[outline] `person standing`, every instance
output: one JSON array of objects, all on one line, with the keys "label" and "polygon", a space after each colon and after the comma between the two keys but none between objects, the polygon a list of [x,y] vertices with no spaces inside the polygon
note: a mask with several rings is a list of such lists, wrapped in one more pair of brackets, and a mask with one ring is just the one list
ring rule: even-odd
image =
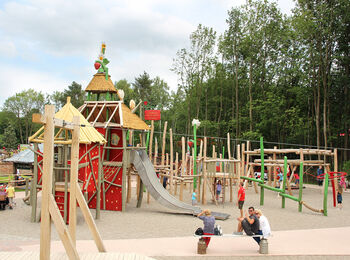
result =
[{"label": "person standing", "polygon": [[[198,218],[202,220],[204,224],[203,233],[203,235],[214,235],[215,217],[211,215],[211,211],[208,209],[204,210],[198,214]],[[203,237],[207,247],[208,247],[211,237]]]},{"label": "person standing", "polygon": [[216,200],[218,201],[220,195],[222,190],[222,187],[221,180],[218,180],[216,187]]},{"label": "person standing", "polygon": [[342,209],[342,196],[343,190],[341,186],[338,187],[337,198],[337,202],[339,206],[339,209]]},{"label": "person standing", "polygon": [[1,186],[0,187],[0,210],[5,210],[6,206],[6,202],[7,194],[5,190],[5,187]]},{"label": "person standing", "polygon": [[319,166],[318,170],[317,168],[317,177],[318,185],[321,186],[323,182],[322,180],[322,176],[320,176],[324,173],[323,172],[322,166]]},{"label": "person standing", "polygon": [[197,205],[197,201],[196,196],[197,196],[195,191],[194,193],[193,191],[192,196],[192,206],[193,206]]},{"label": "person standing", "polygon": [[240,211],[240,217],[243,218],[243,207],[245,199],[245,190],[243,186],[243,182],[240,182],[239,187],[238,194],[237,205]]},{"label": "person standing", "polygon": [[7,189],[7,196],[9,199],[9,208],[12,209],[13,209],[14,203],[15,194],[15,190],[12,184],[10,183]]}]

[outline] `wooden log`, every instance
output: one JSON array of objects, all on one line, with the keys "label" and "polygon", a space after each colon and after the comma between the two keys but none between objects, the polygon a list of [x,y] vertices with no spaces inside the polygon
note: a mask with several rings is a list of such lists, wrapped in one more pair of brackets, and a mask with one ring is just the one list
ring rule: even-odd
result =
[{"label": "wooden log", "polygon": [[206,194],[207,176],[207,165],[206,161],[207,151],[207,137],[204,137],[204,142],[203,159],[203,181],[202,198],[202,204],[205,205],[206,205],[207,201],[206,200]]},{"label": "wooden log", "polygon": [[152,163],[152,149],[153,143],[154,127],[154,120],[151,120],[151,129],[149,143],[148,152],[149,150],[149,158]]},{"label": "wooden log", "polygon": [[174,190],[173,183],[173,177],[174,173],[173,164],[174,159],[173,156],[173,141],[172,128],[169,129],[170,139],[170,163],[169,161],[170,169],[170,181],[169,179],[170,185],[170,194],[173,194],[173,188]]},{"label": "wooden log", "polygon": [[[122,163],[123,161],[122,174],[122,211],[124,212],[126,209],[127,194],[126,193],[126,169],[129,167],[128,162],[128,152],[126,148],[127,148],[126,135],[126,129],[124,129],[122,130],[123,148],[123,156]],[[104,188],[104,184],[102,187]],[[104,193],[105,195],[105,192]]]},{"label": "wooden log", "polygon": [[72,134],[71,160],[70,183],[70,195],[69,228],[70,236],[71,236],[74,247],[76,246],[76,220],[77,222],[76,215],[76,184],[78,184],[78,175],[79,153],[79,147],[80,125],[80,119],[78,116],[74,116],[73,119],[74,128]]},{"label": "wooden log", "polygon": [[154,160],[153,164],[156,165],[157,165],[158,150],[158,143],[157,138],[155,138],[155,142],[154,155]]},{"label": "wooden log", "polygon": [[181,176],[182,176],[186,174],[185,171],[186,168],[187,170],[187,159],[186,152],[185,141],[185,137],[183,137],[181,138],[182,150],[182,159]]},{"label": "wooden log", "polygon": [[163,137],[162,144],[162,150],[161,165],[164,165],[165,155],[165,150],[166,138],[167,124],[167,120],[164,125]]},{"label": "wooden log", "polygon": [[87,204],[83,196],[79,187],[78,183],[76,183],[76,198],[84,217],[85,221],[87,224],[89,229],[92,234],[95,243],[99,252],[106,252],[102,239],[95,223],[92,216]]},{"label": "wooden log", "polygon": [[228,159],[231,159],[231,155],[230,140],[230,135],[231,134],[227,133],[227,145],[228,155]]},{"label": "wooden log", "polygon": [[43,160],[43,167],[44,171],[42,177],[43,180],[42,185],[41,217],[40,232],[40,259],[43,260],[50,259],[50,253],[51,231],[51,220],[49,208],[50,198],[52,194],[52,173],[53,167],[54,145],[54,122],[53,120],[55,111],[55,107],[52,105],[45,105],[45,112],[44,143],[44,150],[45,152]]}]

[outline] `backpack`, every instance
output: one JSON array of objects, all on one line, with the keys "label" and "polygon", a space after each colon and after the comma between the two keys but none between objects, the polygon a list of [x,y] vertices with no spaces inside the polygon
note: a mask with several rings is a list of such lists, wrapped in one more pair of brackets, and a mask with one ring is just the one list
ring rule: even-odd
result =
[{"label": "backpack", "polygon": [[202,233],[204,233],[202,228],[201,227],[197,228],[197,230],[195,231],[195,235],[199,235],[200,236],[204,234]]},{"label": "backpack", "polygon": [[221,226],[217,225],[216,225],[214,229],[214,235],[222,236],[223,234],[223,232]]}]

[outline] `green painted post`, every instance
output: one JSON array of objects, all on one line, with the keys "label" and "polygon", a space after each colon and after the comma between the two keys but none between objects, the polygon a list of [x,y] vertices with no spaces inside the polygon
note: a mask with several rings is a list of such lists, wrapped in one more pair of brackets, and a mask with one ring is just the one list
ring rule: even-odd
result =
[{"label": "green painted post", "polygon": [[323,209],[324,216],[325,216],[329,215],[327,213],[327,205],[328,189],[328,181],[329,177],[327,172],[326,172],[324,180],[325,184],[324,185],[324,194]]},{"label": "green painted post", "polygon": [[[110,92],[106,92],[106,101],[110,101],[111,99]],[[108,112],[108,109],[107,110]]]},{"label": "green painted post", "polygon": [[[260,140],[261,159],[261,171],[260,169],[261,173],[260,180],[263,181],[264,181],[265,174],[264,169],[264,150],[263,141],[263,137],[261,137]],[[260,205],[264,205],[264,188],[263,186],[259,186],[261,187],[260,198]]]},{"label": "green painted post", "polygon": [[[282,193],[285,194],[286,183],[287,173],[287,158],[288,157],[284,156],[284,169],[283,180],[283,184]],[[284,196],[280,196],[282,197],[282,208],[285,208],[285,198]]]},{"label": "green painted post", "polygon": [[148,153],[148,148],[150,136],[150,132],[148,130],[147,134],[146,145],[146,150]]},{"label": "green painted post", "polygon": [[299,209],[298,207],[299,212],[302,212],[302,206],[301,201],[302,201],[303,185],[303,162],[300,163],[299,178]]},{"label": "green painted post", "polygon": [[[196,128],[197,128],[196,124],[193,124],[194,130],[193,129],[194,137],[194,153],[193,158],[194,162],[193,167],[193,175],[197,175],[197,164],[196,160],[197,150],[196,133]],[[193,186],[193,190],[195,191],[197,187],[197,178],[194,178]]]},{"label": "green painted post", "polygon": [[87,101],[90,101],[91,99],[91,92],[89,90],[87,97]]}]

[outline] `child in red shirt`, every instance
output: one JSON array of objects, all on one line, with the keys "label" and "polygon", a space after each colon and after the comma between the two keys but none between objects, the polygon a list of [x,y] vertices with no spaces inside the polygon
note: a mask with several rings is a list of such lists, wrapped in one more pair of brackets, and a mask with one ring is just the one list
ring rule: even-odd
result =
[{"label": "child in red shirt", "polygon": [[245,190],[243,186],[243,182],[240,182],[239,186],[238,195],[238,199],[237,203],[238,207],[240,210],[241,218],[243,218],[243,206],[245,199]]}]

